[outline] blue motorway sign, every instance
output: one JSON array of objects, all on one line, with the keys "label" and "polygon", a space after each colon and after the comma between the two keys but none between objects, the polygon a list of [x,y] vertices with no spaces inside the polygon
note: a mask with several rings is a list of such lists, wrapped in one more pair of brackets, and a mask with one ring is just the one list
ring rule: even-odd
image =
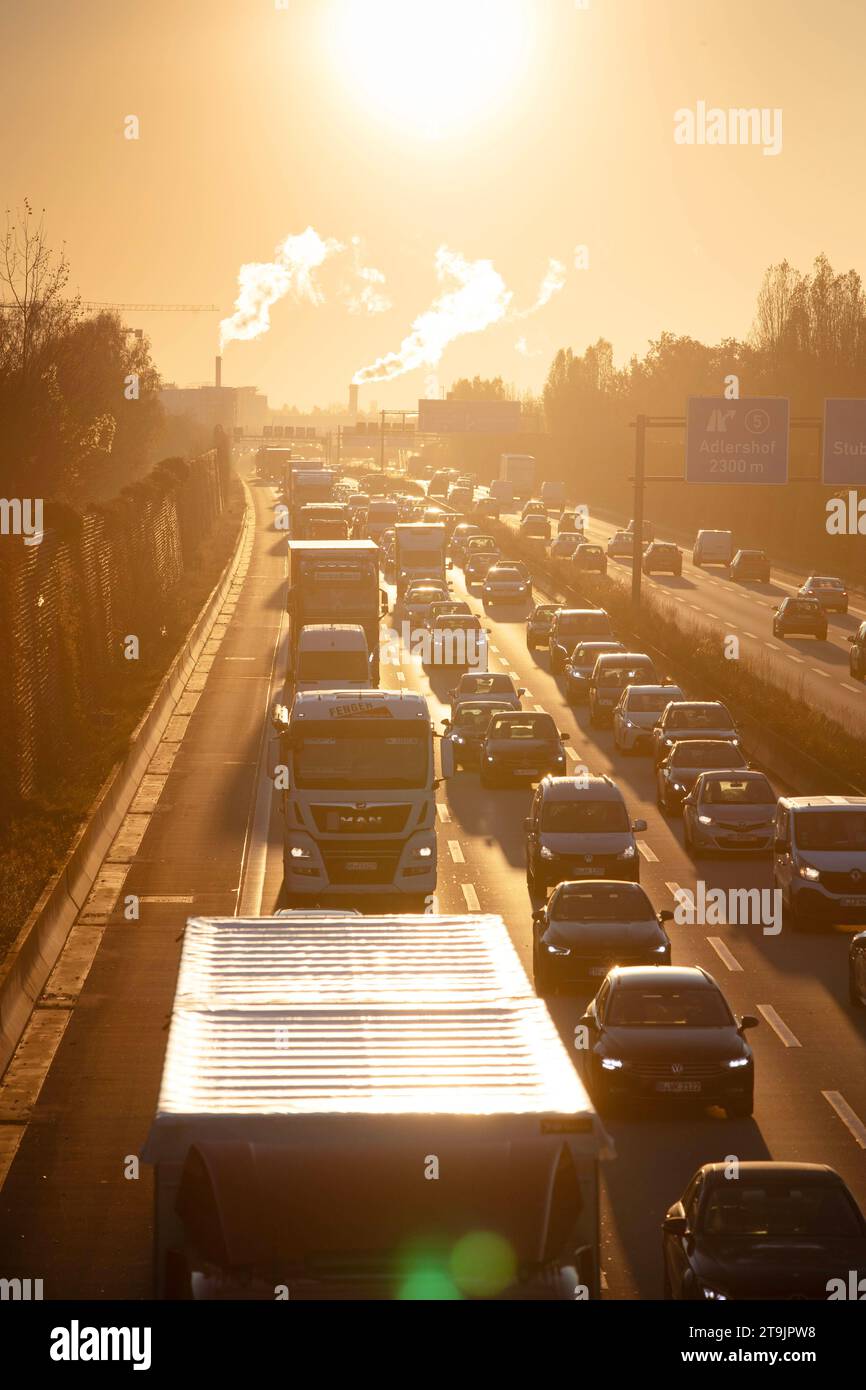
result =
[{"label": "blue motorway sign", "polygon": [[452,400],[424,399],[418,402],[418,434],[435,434],[474,433],[500,435],[519,433],[520,429],[521,405],[516,401]]},{"label": "blue motorway sign", "polygon": [[822,475],[824,483],[830,485],[850,484],[866,486],[866,399],[852,398],[826,399],[824,415]]},{"label": "blue motorway sign", "polygon": [[707,397],[689,397],[687,404],[686,439],[686,481],[694,483],[772,485],[786,484],[788,478],[789,434],[789,401],[784,398],[744,398],[737,400]]}]

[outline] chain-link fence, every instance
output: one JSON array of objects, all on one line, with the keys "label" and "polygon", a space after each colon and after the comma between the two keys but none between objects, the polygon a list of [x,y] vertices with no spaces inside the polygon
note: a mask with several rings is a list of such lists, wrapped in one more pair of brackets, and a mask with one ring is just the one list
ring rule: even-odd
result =
[{"label": "chain-link fence", "polygon": [[230,467],[227,452],[220,448],[191,461],[171,460],[157,466],[147,478],[107,505],[93,508],[80,516],[67,510],[46,508],[45,534],[39,545],[27,545],[17,536],[0,536],[0,798],[28,797],[55,773],[78,726],[106,704],[106,690],[125,658],[126,639],[136,637],[141,647],[158,636],[167,619],[174,591],[200,543],[208,536],[227,501]]}]

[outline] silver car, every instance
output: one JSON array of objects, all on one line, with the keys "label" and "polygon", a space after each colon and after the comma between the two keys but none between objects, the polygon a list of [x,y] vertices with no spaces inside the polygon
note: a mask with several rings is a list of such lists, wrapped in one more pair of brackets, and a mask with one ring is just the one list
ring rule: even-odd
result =
[{"label": "silver car", "polygon": [[531,581],[527,568],[521,563],[512,563],[506,564],[498,563],[489,570],[483,586],[482,596],[485,607],[495,603],[520,602],[531,596]]},{"label": "silver car", "polygon": [[677,685],[631,684],[624,689],[613,714],[613,728],[616,747],[622,752],[632,753],[643,747],[647,752],[652,743],[653,730],[665,708],[671,701],[683,701],[685,697],[681,688]]},{"label": "silver car", "polygon": [[694,854],[718,852],[733,853],[761,852],[768,853],[772,849],[776,796],[767,777],[759,771],[730,772],[717,770],[700,773],[692,790],[683,800],[684,839],[687,850]]}]

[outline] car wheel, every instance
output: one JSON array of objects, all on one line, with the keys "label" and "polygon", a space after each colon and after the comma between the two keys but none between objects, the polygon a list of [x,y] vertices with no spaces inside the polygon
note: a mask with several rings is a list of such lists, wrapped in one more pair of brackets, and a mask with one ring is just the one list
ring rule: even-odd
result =
[{"label": "car wheel", "polygon": [[664,795],[661,780],[657,777],[656,790],[656,796],[657,804],[660,809],[664,810]]},{"label": "car wheel", "polygon": [[725,1103],[725,1108],[728,1118],[732,1119],[737,1118],[748,1118],[753,1115],[754,1105],[754,1100],[753,1091],[750,1091],[747,1095]]},{"label": "car wheel", "polygon": [[793,903],[786,903],[783,897],[782,907],[783,929],[798,933],[806,928],[803,919],[797,911]]},{"label": "car wheel", "polygon": [[816,634],[817,640],[822,641],[827,641],[828,630],[825,626],[820,633]]},{"label": "car wheel", "polygon": [[849,1001],[854,1007],[862,1009],[866,1007],[866,1000],[860,992],[856,982],[853,967],[849,966],[849,973],[848,977],[849,983]]}]

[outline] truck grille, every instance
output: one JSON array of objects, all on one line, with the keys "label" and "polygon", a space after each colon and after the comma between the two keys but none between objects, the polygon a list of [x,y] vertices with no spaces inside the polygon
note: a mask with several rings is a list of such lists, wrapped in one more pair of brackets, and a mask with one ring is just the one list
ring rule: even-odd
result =
[{"label": "truck grille", "polygon": [[320,849],[329,881],[336,885],[358,884],[362,885],[391,883],[396,873],[403,845],[392,841],[365,840],[357,843],[333,842],[320,843]]},{"label": "truck grille", "polygon": [[310,808],[316,826],[319,831],[329,834],[361,835],[380,834],[398,834],[404,831],[411,809],[409,805],[383,805],[355,806],[343,803],[334,805],[314,805]]},{"label": "truck grille", "polygon": [[820,881],[827,890],[834,893],[866,896],[866,870],[854,870],[845,872],[834,872],[822,871]]}]

